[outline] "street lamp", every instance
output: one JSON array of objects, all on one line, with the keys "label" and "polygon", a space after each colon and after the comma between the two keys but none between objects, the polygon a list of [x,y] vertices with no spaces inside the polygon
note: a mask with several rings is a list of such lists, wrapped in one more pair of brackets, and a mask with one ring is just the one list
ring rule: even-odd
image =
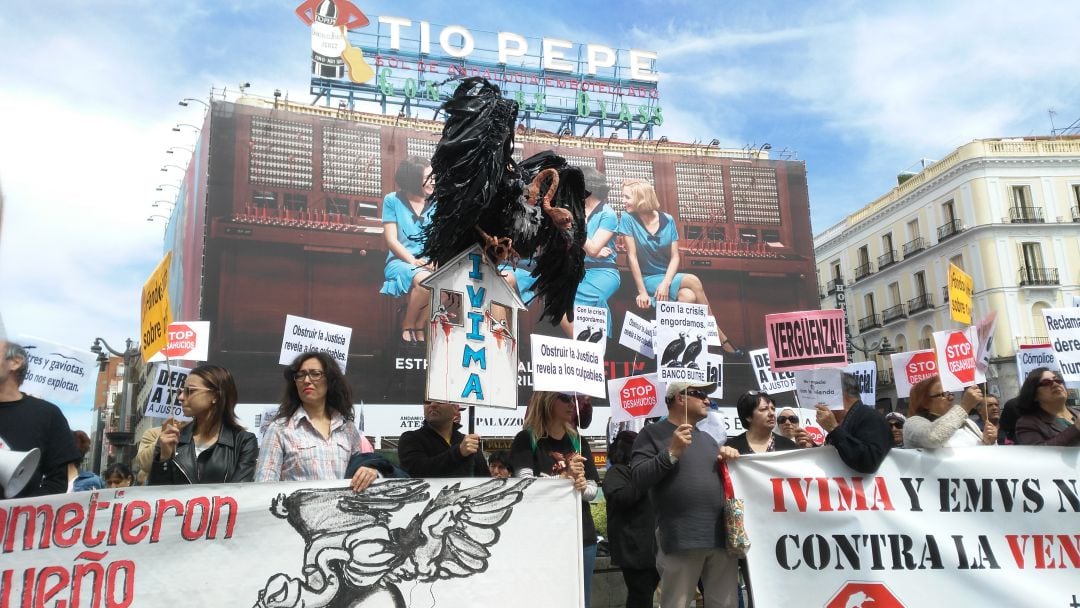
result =
[{"label": "street lamp", "polygon": [[166,150],[166,154],[173,154],[173,150],[180,149],[188,152],[189,154],[194,152],[193,148],[189,148],[181,146],[174,146]]},{"label": "street lamp", "polygon": [[204,105],[208,110],[210,106],[205,102],[201,100],[193,98],[185,98],[177,103],[183,107],[188,107],[189,103],[187,102],[196,102]]},{"label": "street lamp", "polygon": [[201,129],[193,125],[185,123],[179,123],[171,129],[175,132],[180,132],[182,127],[187,127],[193,129],[197,133],[201,131]]},{"label": "street lamp", "polygon": [[169,217],[159,214],[151,214],[147,219],[148,222],[153,222],[154,218],[159,218],[163,219],[167,222],[169,221]]},{"label": "street lamp", "polygon": [[849,343],[852,347],[866,355],[870,355],[874,353],[883,356],[887,356],[896,352],[889,342],[887,337],[883,336],[880,340],[868,345],[864,339],[863,345],[859,345],[854,337],[849,339]]},{"label": "street lamp", "polygon": [[157,186],[155,190],[159,192],[163,191],[162,189],[165,187],[170,187],[175,188],[179,191],[180,190],[180,186],[179,185],[169,184],[162,184],[158,186]]},{"label": "street lamp", "polygon": [[125,344],[125,350],[121,352],[114,349],[102,338],[96,337],[90,350],[97,355],[99,366],[99,372],[105,372],[109,358],[105,351],[117,357],[122,357],[124,365],[123,379],[121,388],[122,398],[121,406],[116,427],[104,433],[110,444],[116,447],[119,453],[116,462],[130,462],[134,456],[131,449],[134,444],[134,425],[130,423],[133,416],[131,379],[133,364],[141,355],[137,343],[129,338]]},{"label": "street lamp", "polygon": [[172,164],[167,164],[159,169],[163,172],[167,172],[168,168],[173,167],[181,170],[182,171],[186,171],[186,169],[185,168],[178,165]]}]

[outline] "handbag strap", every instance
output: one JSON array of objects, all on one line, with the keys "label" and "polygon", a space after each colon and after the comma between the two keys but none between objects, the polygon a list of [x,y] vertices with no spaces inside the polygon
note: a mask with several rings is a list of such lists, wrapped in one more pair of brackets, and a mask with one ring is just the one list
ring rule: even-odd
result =
[{"label": "handbag strap", "polygon": [[720,466],[720,472],[723,482],[723,487],[726,499],[731,499],[735,498],[733,487],[726,461],[721,461]]}]

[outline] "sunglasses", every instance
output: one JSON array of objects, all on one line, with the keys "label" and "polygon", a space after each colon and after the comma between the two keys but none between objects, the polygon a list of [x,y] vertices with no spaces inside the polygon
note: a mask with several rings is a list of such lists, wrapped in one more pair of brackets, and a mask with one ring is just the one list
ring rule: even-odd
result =
[{"label": "sunglasses", "polygon": [[309,378],[313,382],[317,382],[325,377],[325,372],[320,370],[303,370],[293,373],[293,379],[299,382]]},{"label": "sunglasses", "polygon": [[1055,377],[1041,380],[1038,384],[1039,387],[1049,387],[1055,385],[1064,385],[1063,379]]},{"label": "sunglasses", "polygon": [[904,427],[904,422],[896,420],[892,420],[888,423],[890,427],[898,429],[903,429]]},{"label": "sunglasses", "polygon": [[934,399],[942,397],[946,398],[951,400],[954,396],[952,392],[948,391],[938,393],[929,395],[927,396],[931,399]]},{"label": "sunglasses", "polygon": [[798,416],[778,416],[777,419],[778,423],[787,423],[798,424],[799,420]]},{"label": "sunglasses", "polygon": [[214,390],[208,387],[198,387],[190,386],[192,387],[185,386],[179,390],[185,397],[190,397],[194,393],[198,391],[208,390]]},{"label": "sunglasses", "polygon": [[701,400],[706,401],[710,400],[708,394],[702,391],[698,390],[688,390],[684,392],[688,396],[694,397]]}]

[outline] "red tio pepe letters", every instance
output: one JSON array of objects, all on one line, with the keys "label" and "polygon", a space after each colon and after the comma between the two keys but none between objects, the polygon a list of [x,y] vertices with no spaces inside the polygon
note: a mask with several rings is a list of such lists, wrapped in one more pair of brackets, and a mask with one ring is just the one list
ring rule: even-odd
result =
[{"label": "red tio pepe letters", "polygon": [[644,377],[634,377],[627,381],[620,391],[620,400],[624,410],[633,417],[641,417],[645,416],[654,409],[657,403],[657,395],[655,386]]},{"label": "red tio pepe letters", "polygon": [[173,358],[181,358],[195,349],[196,343],[196,332],[188,326],[184,324],[170,324],[168,331],[168,339],[167,346],[162,352],[166,357]]},{"label": "red tio pepe letters", "polygon": [[970,384],[975,383],[975,362],[974,358],[975,352],[970,341],[964,332],[954,332],[949,337],[945,349],[947,371],[956,377],[961,383]]},{"label": "red tio pepe letters", "polygon": [[905,608],[898,598],[882,583],[870,582],[847,582],[826,605],[827,608]]}]

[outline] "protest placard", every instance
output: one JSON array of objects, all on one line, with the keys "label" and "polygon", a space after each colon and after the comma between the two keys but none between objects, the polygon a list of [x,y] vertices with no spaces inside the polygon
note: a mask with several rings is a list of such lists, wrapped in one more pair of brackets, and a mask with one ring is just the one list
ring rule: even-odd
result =
[{"label": "protest placard", "polygon": [[167,345],[167,326],[173,322],[171,304],[168,289],[172,253],[171,250],[157,266],[142,288],[140,312],[140,348],[144,362],[151,357]]},{"label": "protest placard", "polygon": [[719,337],[719,330],[715,318],[710,314],[707,319],[707,328],[706,345],[713,347],[722,347],[722,342]]},{"label": "protest placard", "polygon": [[1060,371],[1052,344],[1047,343],[1043,344],[1023,344],[1018,347],[1016,357],[1019,381],[1023,382],[1027,375],[1039,367],[1046,367],[1052,370]]},{"label": "protest placard", "polygon": [[573,332],[575,340],[597,343],[606,344],[608,337],[608,312],[607,308],[575,305]]},{"label": "protest placard", "polygon": [[861,394],[860,399],[865,404],[872,405],[876,404],[877,373],[877,365],[875,361],[863,361],[849,364],[841,370],[852,374],[859,381]]},{"label": "protest placard", "polygon": [[352,329],[348,327],[287,314],[279,361],[280,365],[289,365],[301,353],[314,351],[327,353],[336,361],[344,373],[348,362],[348,355]]},{"label": "protest placard", "polygon": [[836,309],[811,311],[802,311],[765,315],[767,343],[772,369],[779,372],[820,367],[842,367],[848,364],[847,355],[845,320],[843,311]]},{"label": "protest placard", "polygon": [[950,313],[951,319],[969,326],[972,322],[973,298],[974,285],[973,278],[956,265],[949,263],[949,288],[948,288]]},{"label": "protest placard", "polygon": [[607,382],[611,420],[616,423],[628,420],[668,415],[663,391],[657,384],[657,374],[647,374],[614,379]]},{"label": "protest placard", "polygon": [[604,348],[602,344],[583,342],[562,338],[533,334],[531,338],[531,344],[533,367],[533,389],[539,391],[570,391],[582,393],[595,397],[606,397],[604,361]]},{"label": "protest placard", "polygon": [[770,363],[770,356],[767,348],[748,351],[753,366],[759,389],[770,394],[795,390],[796,386],[793,372],[773,372]]},{"label": "protest placard", "polygon": [[660,301],[656,303],[657,317],[657,328],[654,343],[659,373],[659,381],[663,384],[680,381],[705,382],[707,377],[705,357],[708,351],[705,342],[708,330],[708,307],[704,305]]},{"label": "protest placard", "polygon": [[903,399],[909,396],[911,388],[920,381],[938,374],[937,354],[933,349],[895,353],[890,356],[894,373],[894,380],[897,397]]},{"label": "protest placard", "polygon": [[20,391],[51,402],[76,405],[82,403],[86,397],[93,393],[97,376],[98,368],[95,355],[87,351],[83,351],[31,336],[22,336],[14,341],[25,349],[28,356],[26,377],[19,388]]},{"label": "protest placard", "polygon": [[989,367],[989,363],[993,347],[994,335],[996,324],[997,310],[992,310],[989,314],[975,323],[978,339],[978,349],[976,357],[976,366],[985,374]]},{"label": "protest placard", "polygon": [[796,392],[799,402],[808,406],[813,406],[821,403],[836,409],[842,404],[841,376],[842,370],[836,368],[801,369],[793,372],[796,385]]},{"label": "protest placard", "polygon": [[165,347],[150,358],[150,362],[161,362],[167,359],[193,361],[206,361],[208,357],[210,334],[210,321],[180,321],[169,324],[167,332],[168,341]]},{"label": "protest placard", "polygon": [[1071,308],[1047,308],[1043,312],[1048,332],[1048,338],[1054,350],[1057,363],[1062,376],[1068,386],[1075,388],[1080,386],[1080,306]]},{"label": "protest placard", "polygon": [[707,376],[706,381],[710,383],[716,383],[717,387],[709,396],[715,399],[722,399],[724,393],[723,389],[724,385],[723,365],[724,357],[716,354],[708,353],[706,356],[706,364]]},{"label": "protest placard", "polygon": [[985,375],[976,364],[978,341],[977,327],[971,326],[963,330],[941,331],[933,333],[938,369],[943,391],[962,391],[968,386],[985,382]]},{"label": "protest placard", "polygon": [[173,418],[181,420],[190,420],[190,418],[184,415],[181,406],[177,400],[191,369],[159,363],[154,365],[151,371],[152,382],[144,414],[153,418]]},{"label": "protest placard", "polygon": [[654,358],[653,343],[655,335],[655,322],[645,319],[627,310],[618,343],[625,346],[647,358]]}]

